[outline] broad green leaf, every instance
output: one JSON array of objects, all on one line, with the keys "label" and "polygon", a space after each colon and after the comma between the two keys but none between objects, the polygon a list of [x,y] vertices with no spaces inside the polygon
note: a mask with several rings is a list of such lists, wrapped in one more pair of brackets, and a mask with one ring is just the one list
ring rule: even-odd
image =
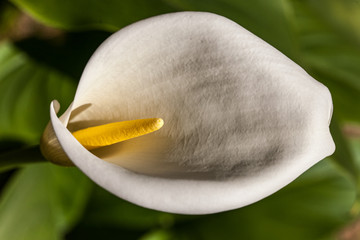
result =
[{"label": "broad green leaf", "polygon": [[111,34],[107,32],[95,31],[84,31],[80,32],[61,33],[63,34],[55,39],[45,40],[34,37],[25,39],[14,43],[15,47],[27,54],[31,59],[44,66],[54,69],[58,72],[71,77],[77,82],[80,78],[82,73],[88,60],[101,43]]},{"label": "broad green leaf", "polygon": [[55,70],[42,65],[34,61],[16,48],[10,43],[5,42],[0,45],[0,110],[1,114],[0,119],[0,140],[14,139],[18,139],[30,144],[38,144],[42,132],[49,120],[49,104],[53,99],[57,99],[65,106],[69,105],[75,93],[76,83],[65,75]]},{"label": "broad green leaf", "polygon": [[236,210],[204,217],[198,220],[190,222],[187,226],[183,226],[178,230],[180,235],[187,235],[189,239],[233,239],[234,236],[238,236],[242,239],[295,240],[316,239],[332,239],[336,233],[350,218],[349,212],[355,200],[355,187],[348,179],[341,175],[331,162],[327,159],[322,161],[288,186],[271,196],[259,202],[244,208]]},{"label": "broad green leaf", "polygon": [[29,239],[44,240],[62,239],[66,232],[69,231],[81,216],[87,199],[90,188],[89,180],[75,168],[68,168],[58,167],[49,163],[33,165],[23,169],[14,177],[3,193],[0,200],[0,239],[15,240]]},{"label": "broad green leaf", "polygon": [[12,0],[17,5],[29,12],[38,19],[51,25],[71,29],[84,27],[116,30],[140,19],[166,12],[188,10],[213,12],[229,18],[237,22],[273,45],[304,67],[310,74],[330,88],[333,95],[335,108],[340,120],[360,121],[360,111],[353,111],[360,103],[360,84],[358,80],[360,73],[360,45],[357,14],[360,10],[359,5],[350,0],[339,1],[295,0],[286,1],[282,0],[267,1],[267,0],[242,1],[238,0],[206,0],[192,1],[188,0],[138,1],[77,1],[69,3],[58,0],[45,1],[41,0]]},{"label": "broad green leaf", "polygon": [[130,229],[138,231],[143,231],[151,228],[172,226],[175,220],[174,214],[160,212],[140,207],[116,197],[98,186],[94,186],[92,196],[90,200],[83,220],[81,225],[94,226],[114,226],[126,229]]},{"label": "broad green leaf", "polygon": [[90,1],[84,0],[71,1],[51,0],[12,0],[13,3],[30,14],[41,22],[54,27],[65,29],[98,29],[114,31],[131,23],[145,18],[169,12],[175,11],[175,9],[161,0],[150,0],[146,1],[140,0],[124,0],[120,1],[114,0]]},{"label": "broad green leaf", "polygon": [[343,33],[343,37],[348,37],[351,42],[357,43],[359,47],[360,45],[360,2],[356,0],[344,0],[340,1],[336,0],[310,0],[309,3],[312,7],[316,9],[319,14],[335,29],[339,32]]},{"label": "broad green leaf", "polygon": [[3,154],[0,154],[0,173],[3,171],[7,171],[7,170],[21,166],[26,164],[35,163],[39,162],[46,161],[42,155],[40,149],[39,145],[36,145],[36,146],[24,148],[19,148],[13,151],[9,151]]},{"label": "broad green leaf", "polygon": [[[243,239],[274,239],[278,240],[287,239],[301,240],[308,239],[331,239],[348,221],[352,219],[351,210],[355,201],[356,191],[356,185],[338,170],[336,165],[329,159],[325,159],[312,168],[291,184],[273,195],[252,205],[239,209],[223,213],[201,216],[186,216],[164,213],[142,208],[117,198],[101,189],[96,187],[88,206],[86,214],[81,222],[70,235],[75,239],[82,234],[91,237],[92,233],[87,230],[96,228],[96,232],[103,228],[107,232],[112,232],[113,236],[121,234],[132,236],[139,234],[143,231],[151,230],[142,237],[156,238],[167,237],[171,239],[232,239],[236,237]],[[123,239],[132,239],[130,236]]]},{"label": "broad green leaf", "polygon": [[176,224],[186,224],[186,222],[201,218],[200,216],[177,215],[144,208],[125,201],[115,196],[94,184],[92,194],[83,217],[76,227],[67,235],[66,239],[70,240],[85,239],[91,240],[102,239],[114,239],[121,237],[121,239],[157,239],[161,240],[170,239],[175,236],[169,230]]},{"label": "broad green leaf", "polygon": [[247,28],[287,54],[290,58],[293,54],[292,42],[285,16],[283,0],[275,0],[271,1],[265,0],[241,1],[237,0],[200,0],[196,1],[186,0],[138,0],[134,1],[128,0],[118,1],[114,0],[94,1],[79,0],[70,2],[58,0],[52,0],[48,1],[40,0],[12,0],[13,3],[25,11],[29,13],[38,20],[50,26],[66,29],[98,29],[114,31],[136,21],[160,14],[178,11],[206,11],[216,13],[232,19]]}]

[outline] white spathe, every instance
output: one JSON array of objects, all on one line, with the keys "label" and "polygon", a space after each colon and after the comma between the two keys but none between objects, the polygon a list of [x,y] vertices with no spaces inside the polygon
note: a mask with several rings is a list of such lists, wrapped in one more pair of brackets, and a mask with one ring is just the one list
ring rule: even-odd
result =
[{"label": "white spathe", "polygon": [[[232,21],[214,14],[199,12],[181,12],[158,16],[135,23],[115,33],[100,46],[88,63],[81,78],[73,103],[59,120],[56,114],[59,105],[52,103],[50,111],[51,117],[50,132],[54,131],[56,141],[71,161],[95,182],[115,195],[141,206],[168,212],[190,214],[206,214],[238,208],[255,202],[273,193],[288,184],[320,160],[333,153],[335,148],[329,129],[332,110],[331,96],[327,88],[308,75],[305,71],[274,48]],[[165,125],[158,131],[151,134],[89,152],[72,136],[71,131],[106,123],[156,117],[164,118]],[[42,148],[50,148],[51,144],[44,142]]]}]

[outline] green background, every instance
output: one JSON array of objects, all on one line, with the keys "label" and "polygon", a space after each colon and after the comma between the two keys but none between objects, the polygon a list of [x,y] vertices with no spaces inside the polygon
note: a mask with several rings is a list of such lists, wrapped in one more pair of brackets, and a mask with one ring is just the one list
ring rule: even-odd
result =
[{"label": "green background", "polygon": [[[356,232],[360,208],[358,196],[359,189],[360,141],[360,0],[148,0],[0,0],[0,216],[0,239],[7,240],[98,239],[129,239],[152,240],[185,239],[263,239],[290,240],[327,239],[360,239],[360,233]],[[164,13],[177,11],[207,11],[222,15],[240,24],[278,49],[302,67],[311,75],[329,88],[333,97],[334,111],[331,129],[337,148],[335,154],[317,164],[288,186],[264,200],[240,209],[217,214],[198,216],[177,215],[145,209],[119,199],[94,184],[76,168],[62,168],[43,161],[35,148],[25,149],[39,144],[39,139],[49,119],[49,102],[57,98],[65,107],[72,101],[82,70],[96,47],[113,32],[136,21]],[[24,165],[24,159],[30,163]]]}]

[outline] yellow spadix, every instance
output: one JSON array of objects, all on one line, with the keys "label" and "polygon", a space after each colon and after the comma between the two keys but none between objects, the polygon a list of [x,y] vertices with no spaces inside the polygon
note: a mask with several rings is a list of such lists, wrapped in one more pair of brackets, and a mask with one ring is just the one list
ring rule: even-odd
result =
[{"label": "yellow spadix", "polygon": [[159,130],[163,126],[164,122],[161,118],[152,118],[148,119],[140,119],[136,120],[126,121],[111,123],[83,129],[76,131],[72,133],[75,138],[87,149],[90,150],[110,145],[127,140],[137,137]]}]

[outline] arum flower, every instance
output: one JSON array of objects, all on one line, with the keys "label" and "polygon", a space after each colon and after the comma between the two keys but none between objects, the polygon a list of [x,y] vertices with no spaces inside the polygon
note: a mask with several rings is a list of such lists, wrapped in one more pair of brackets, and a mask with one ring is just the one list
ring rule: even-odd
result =
[{"label": "arum flower", "polygon": [[213,213],[238,208],[255,202],[275,192],[289,183],[320,160],[333,153],[335,148],[329,129],[332,110],[331,95],[326,87],[312,78],[301,68],[278,51],[234,22],[215,14],[199,12],[181,12],[158,16],[135,23],[115,33],[100,46],[88,63],[83,73],[73,102],[63,115],[58,118],[59,104],[55,101],[51,104],[50,113],[51,120],[43,135],[41,147],[44,154],[49,160],[62,165],[75,165],[99,185],[121,198],[145,207],[174,213],[195,214]]}]

